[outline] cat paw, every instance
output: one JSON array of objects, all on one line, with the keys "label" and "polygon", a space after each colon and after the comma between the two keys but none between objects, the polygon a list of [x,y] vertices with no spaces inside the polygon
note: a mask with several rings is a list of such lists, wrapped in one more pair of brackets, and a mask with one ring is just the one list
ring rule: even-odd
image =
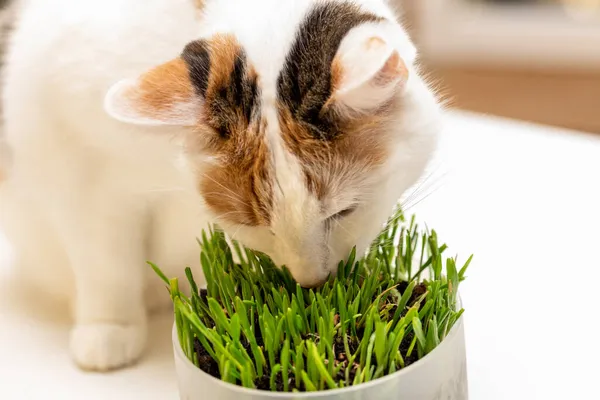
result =
[{"label": "cat paw", "polygon": [[70,343],[71,355],[78,366],[84,370],[99,371],[107,371],[120,368],[131,364],[138,360],[142,353],[146,343],[147,329],[145,324],[123,325],[103,323],[95,324],[78,324],[71,331]]}]

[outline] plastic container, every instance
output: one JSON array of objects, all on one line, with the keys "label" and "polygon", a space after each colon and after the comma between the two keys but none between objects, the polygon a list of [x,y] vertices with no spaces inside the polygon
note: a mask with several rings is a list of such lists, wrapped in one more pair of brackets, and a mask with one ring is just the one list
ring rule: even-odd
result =
[{"label": "plastic container", "polygon": [[271,400],[275,399],[352,400],[468,400],[465,342],[463,316],[455,324],[447,336],[438,347],[421,360],[397,372],[370,382],[347,388],[307,393],[279,393],[245,388],[227,383],[208,375],[188,360],[180,346],[175,325],[172,336],[176,369],[181,400]]}]

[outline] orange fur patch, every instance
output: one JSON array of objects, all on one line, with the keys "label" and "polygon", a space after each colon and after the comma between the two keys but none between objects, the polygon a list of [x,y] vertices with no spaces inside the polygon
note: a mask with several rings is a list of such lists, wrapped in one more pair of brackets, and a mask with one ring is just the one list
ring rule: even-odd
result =
[{"label": "orange fur patch", "polygon": [[189,78],[189,74],[187,66],[181,58],[178,58],[161,65],[149,71],[141,77],[138,85],[125,94],[133,102],[138,105],[138,110],[151,116],[159,113],[166,114],[177,112],[176,105],[178,103],[191,101],[194,96],[194,91]]},{"label": "orange fur patch", "polygon": [[366,171],[382,164],[387,156],[387,144],[390,136],[386,132],[387,121],[379,115],[365,116],[347,121],[341,125],[342,133],[339,138],[330,141],[326,141],[315,138],[302,122],[296,120],[286,108],[280,107],[279,113],[281,133],[285,144],[289,151],[298,157],[303,167],[307,185],[317,198],[322,199],[329,195],[328,189],[342,187],[344,181],[355,178],[357,171],[362,174]]},{"label": "orange fur patch", "polygon": [[[271,217],[272,191],[271,182],[272,170],[268,149],[264,139],[266,122],[260,119],[260,113],[251,114],[254,118],[249,117],[248,107],[259,107],[259,101],[256,97],[256,104],[250,105],[246,102],[252,99],[252,89],[258,78],[256,73],[245,57],[241,47],[233,35],[215,35],[208,44],[210,55],[210,69],[206,91],[203,123],[197,127],[187,151],[208,153],[217,159],[218,163],[212,166],[198,177],[198,187],[206,202],[216,215],[233,223],[253,226],[268,225]],[[235,70],[236,63],[243,66],[243,74]],[[249,92],[239,93],[232,90],[233,86]],[[243,82],[234,82],[235,78]]]},{"label": "orange fur patch", "polygon": [[265,124],[252,123],[244,132],[239,132],[225,143],[222,143],[219,150],[213,153],[221,162],[217,165],[213,166],[200,177],[198,185],[201,193],[207,203],[217,215],[233,223],[253,226],[268,225],[270,221],[272,194],[271,178],[272,174],[272,167],[269,161],[269,151],[264,140]]},{"label": "orange fur patch", "polygon": [[331,84],[333,94],[337,90],[338,90],[343,80],[344,74],[344,70],[343,65],[341,61],[337,56],[332,62],[331,73]]}]

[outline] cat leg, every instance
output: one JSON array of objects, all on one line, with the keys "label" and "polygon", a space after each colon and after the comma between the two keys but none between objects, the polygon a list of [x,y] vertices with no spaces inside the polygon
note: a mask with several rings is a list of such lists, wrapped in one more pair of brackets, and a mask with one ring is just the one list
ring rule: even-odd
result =
[{"label": "cat leg", "polygon": [[130,364],[139,358],[146,344],[147,330],[146,311],[144,302],[145,242],[144,212],[140,203],[132,204],[131,200],[108,195],[103,196],[96,194],[83,197],[62,212],[61,227],[74,274],[76,291],[74,306],[75,325],[71,331],[70,345],[72,356],[77,364],[84,369],[105,371]]}]

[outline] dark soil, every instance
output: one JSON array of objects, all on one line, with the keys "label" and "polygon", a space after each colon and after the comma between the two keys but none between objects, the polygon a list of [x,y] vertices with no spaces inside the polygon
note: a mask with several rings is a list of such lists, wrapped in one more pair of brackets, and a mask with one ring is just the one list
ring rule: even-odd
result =
[{"label": "dark soil", "polygon": [[[421,283],[421,284],[416,285],[413,290],[413,292],[410,299],[409,300],[408,304],[409,306],[415,302],[419,297],[426,293],[427,289],[425,284]],[[408,286],[408,283],[404,282],[402,282],[398,284],[397,289],[400,293],[404,293]]]},{"label": "dark soil", "polygon": [[[413,291],[409,300],[406,306],[411,307],[416,302],[418,298],[425,294],[427,290],[425,284],[419,284],[414,287]],[[398,285],[397,289],[400,293],[404,293],[408,286],[407,282],[402,282]],[[394,315],[397,309],[397,306],[391,303],[389,311],[390,319]],[[419,309],[424,305],[420,304]]]},{"label": "dark soil", "polygon": [[[194,338],[194,347],[199,363],[200,369],[214,377],[220,379],[220,374],[217,362],[209,355],[197,338]],[[337,337],[334,346],[334,350],[336,357],[334,361],[336,365],[349,363],[346,353],[342,337]],[[255,384],[257,389],[271,391],[270,378],[271,372],[267,367],[262,377],[256,379]],[[418,284],[414,289],[411,297],[408,303],[409,307],[413,305],[417,299],[426,292],[426,286],[423,284]],[[411,331],[403,340],[400,346],[401,352],[405,356],[415,335]],[[410,365],[418,360],[418,354],[414,348],[411,357],[404,357],[405,367]],[[351,353],[355,353],[358,347],[359,342],[357,339],[349,337],[349,346]],[[284,387],[282,377],[278,373],[275,383],[277,391],[283,391]],[[389,317],[392,318],[396,310],[397,306],[392,304],[384,304],[383,307],[389,307]],[[354,366],[350,371],[349,378],[352,382],[359,366],[355,361]],[[257,329],[255,333],[258,345],[263,347],[263,343],[260,329]],[[335,378],[335,380],[345,380],[344,367]],[[200,289],[200,298],[206,302],[207,292],[205,289]],[[398,287],[399,292],[403,293],[406,289],[408,285],[402,282]],[[290,377],[289,387],[292,388],[296,386],[294,378]],[[251,354],[250,344],[242,342],[247,352]],[[258,326],[258,317],[256,314],[255,319],[255,326]],[[299,388],[300,392],[305,390],[303,383]],[[362,329],[358,329],[358,336],[362,335]],[[373,356],[372,363],[376,364],[375,356]]]},{"label": "dark soil", "polygon": [[207,300],[208,294],[207,289],[200,289],[199,291],[199,295],[201,299],[203,302],[207,302]]},{"label": "dark soil", "polygon": [[[401,353],[405,355],[407,353],[411,343],[415,335],[411,332],[404,338],[400,346],[401,352]],[[410,356],[404,356],[405,367],[406,367],[412,364],[417,361],[418,361],[418,356],[416,348],[415,348]]]},{"label": "dark soil", "polygon": [[[197,338],[194,338],[194,348],[198,358],[200,369],[214,377],[220,379],[221,377],[217,362],[210,356]],[[270,381],[271,370],[267,367],[262,377],[257,378],[255,382],[256,388],[262,390],[271,390]],[[284,391],[283,381],[281,375],[276,376],[276,385],[277,391]],[[251,354],[250,346],[246,343],[243,344],[248,353]],[[290,387],[295,387],[295,382],[292,377],[290,380]],[[263,346],[262,340],[257,340],[260,347]]]},{"label": "dark soil", "polygon": [[205,372],[215,377],[220,379],[220,373],[219,368],[217,363],[209,354],[202,345],[200,341],[196,338],[194,338],[194,347],[198,360],[200,368]]}]

